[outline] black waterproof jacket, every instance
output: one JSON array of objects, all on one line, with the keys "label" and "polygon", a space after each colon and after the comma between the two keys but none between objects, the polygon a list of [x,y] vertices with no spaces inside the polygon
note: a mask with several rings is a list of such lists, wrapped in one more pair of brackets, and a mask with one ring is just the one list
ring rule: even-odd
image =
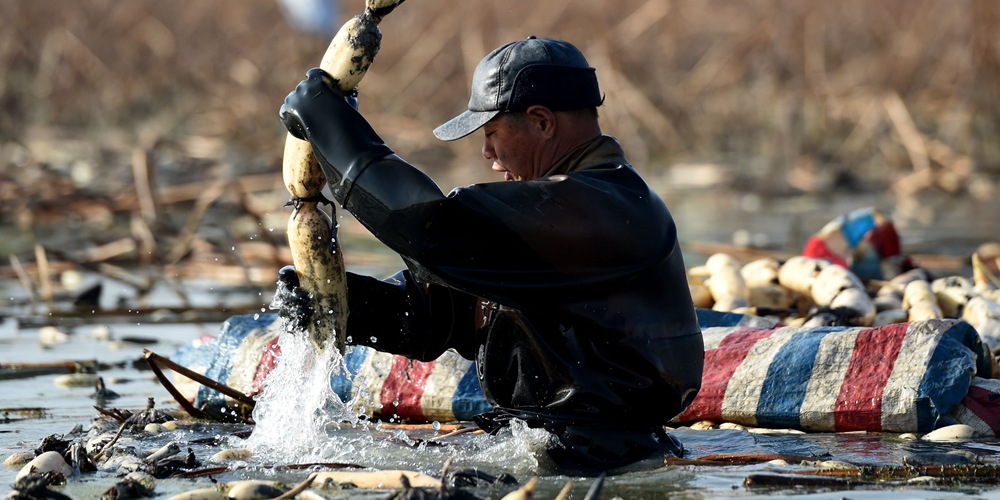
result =
[{"label": "black waterproof jacket", "polygon": [[[407,182],[406,177],[377,175],[377,171],[402,168],[395,156],[378,161],[355,180],[346,207],[379,238],[407,260],[412,272],[394,276],[403,306],[405,325],[385,313],[385,294],[354,293],[376,285],[351,277],[349,335],[361,344],[376,338],[375,346],[421,359],[434,359],[449,347],[477,361],[481,384],[488,399],[500,408],[524,410],[574,421],[610,421],[649,425],[664,424],[689,404],[701,382],[703,346],[688,287],[674,223],[664,203],[626,162],[615,140],[604,136],[574,152],[575,160],[586,165],[567,174],[529,181],[485,183],[457,189],[445,197],[423,182]],[[397,204],[394,193],[424,190],[419,203]]]},{"label": "black waterproof jacket", "polygon": [[665,204],[628,163],[617,141],[607,136],[598,137],[562,158],[550,171],[558,173],[535,180],[486,183],[459,188],[445,195],[427,176],[392,153],[359,115],[339,98],[328,99],[315,81],[306,80],[287,100],[281,116],[290,130],[310,139],[338,201],[380,240],[403,257],[409,269],[385,281],[349,273],[348,335],[352,342],[423,360],[434,359],[450,347],[476,362],[485,397],[498,409],[539,424],[659,429],[692,401],[700,385],[703,363],[703,344],[687,282],[675,224]]}]

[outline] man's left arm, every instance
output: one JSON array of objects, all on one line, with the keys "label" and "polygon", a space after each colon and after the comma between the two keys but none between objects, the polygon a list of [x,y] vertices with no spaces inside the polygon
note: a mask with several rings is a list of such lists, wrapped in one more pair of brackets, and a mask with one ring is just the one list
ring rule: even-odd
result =
[{"label": "man's left arm", "polygon": [[472,296],[440,286],[418,283],[408,271],[402,271],[384,280],[347,272],[349,307],[348,327],[349,343],[369,346],[385,352],[402,355],[423,361],[435,359],[451,347],[464,357],[473,359],[476,349],[475,314],[477,299]]}]

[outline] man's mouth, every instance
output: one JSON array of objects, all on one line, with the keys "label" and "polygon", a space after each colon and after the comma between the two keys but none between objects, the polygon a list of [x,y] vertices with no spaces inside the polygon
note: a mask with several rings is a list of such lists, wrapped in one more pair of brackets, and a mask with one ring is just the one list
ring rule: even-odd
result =
[{"label": "man's mouth", "polygon": [[504,179],[508,181],[515,180],[512,174],[506,169],[500,165],[498,163],[494,162],[491,167],[492,170],[496,172],[504,174]]}]

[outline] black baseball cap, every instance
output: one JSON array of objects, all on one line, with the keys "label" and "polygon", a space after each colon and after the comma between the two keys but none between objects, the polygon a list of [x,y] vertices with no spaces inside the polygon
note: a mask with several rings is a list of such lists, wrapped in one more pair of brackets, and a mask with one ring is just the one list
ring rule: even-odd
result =
[{"label": "black baseball cap", "polygon": [[531,36],[526,39],[508,43],[494,50],[479,63],[474,73],[468,110],[436,128],[432,133],[441,140],[450,141],[464,137],[476,131],[499,113],[525,110],[531,105],[543,105],[554,111],[565,111],[599,106],[602,102],[595,69],[590,67],[582,53],[573,45],[565,41]]}]

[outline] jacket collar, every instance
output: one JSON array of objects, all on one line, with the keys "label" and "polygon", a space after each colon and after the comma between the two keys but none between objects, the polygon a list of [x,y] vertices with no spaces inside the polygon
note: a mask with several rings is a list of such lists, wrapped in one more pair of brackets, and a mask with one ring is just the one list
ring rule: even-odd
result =
[{"label": "jacket collar", "polygon": [[577,147],[555,163],[544,176],[562,175],[592,167],[611,163],[618,164],[628,164],[621,146],[615,138],[607,135],[602,135]]}]

